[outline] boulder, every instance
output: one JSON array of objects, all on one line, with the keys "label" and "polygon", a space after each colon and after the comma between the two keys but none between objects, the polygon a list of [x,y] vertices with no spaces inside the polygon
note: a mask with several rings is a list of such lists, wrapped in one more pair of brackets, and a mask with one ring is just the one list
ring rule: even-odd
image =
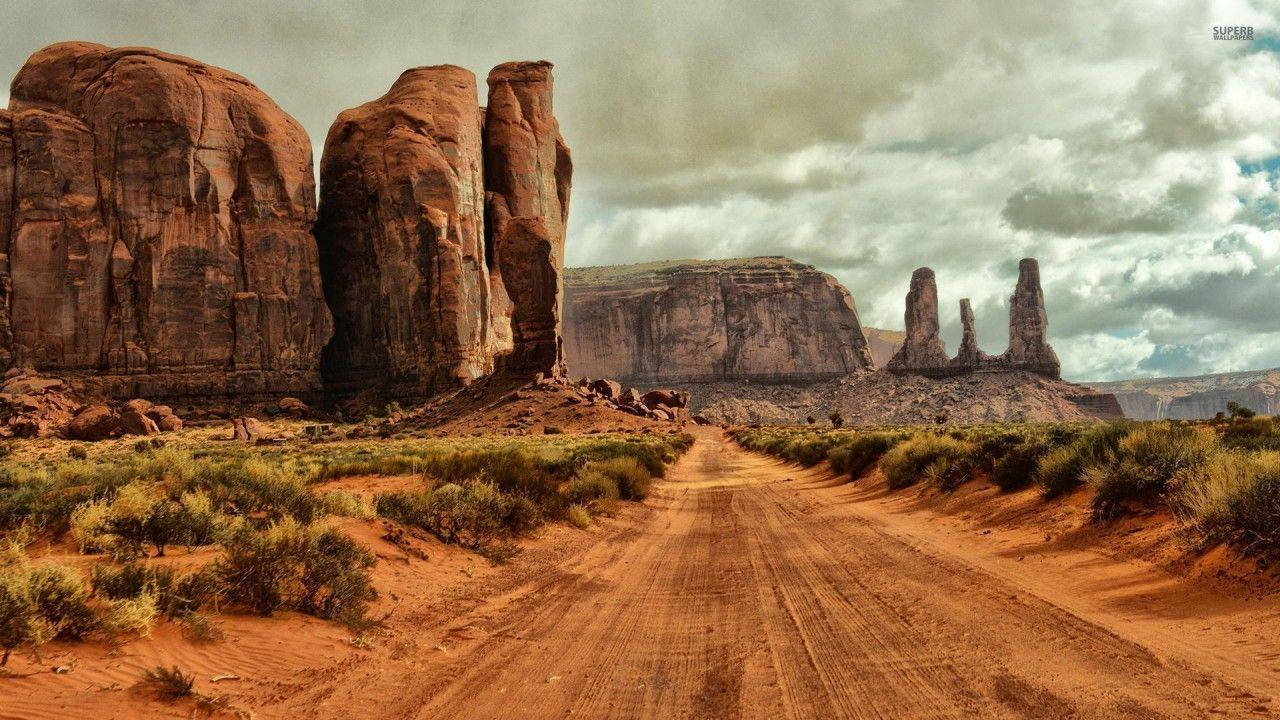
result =
[{"label": "boulder", "polygon": [[646,409],[642,402],[640,393],[634,388],[630,388],[619,397],[617,398],[618,404],[641,409]]},{"label": "boulder", "polygon": [[622,394],[622,390],[621,386],[618,382],[607,379],[601,379],[593,382],[589,386],[592,391],[605,398],[614,399],[620,398]]},{"label": "boulder", "polygon": [[110,48],[83,41],[51,45],[34,53],[12,81],[9,111],[0,116],[0,275],[1,350],[43,371],[92,376],[102,394],[125,398],[144,387],[148,395],[299,390],[317,387],[320,352],[331,332],[311,229],[315,214],[310,142],[302,127],[245,78],[191,59],[144,48]]},{"label": "boulder", "polygon": [[158,423],[163,417],[172,416],[175,414],[171,407],[167,405],[153,405],[143,412],[149,417],[150,417]]},{"label": "boulder", "polygon": [[647,385],[728,380],[807,381],[836,377],[874,367],[852,296],[833,276],[781,256],[730,260],[666,262],[566,270],[564,336],[566,362],[571,371]]},{"label": "boulder", "polygon": [[506,369],[522,373],[542,372],[557,377],[565,375],[561,337],[564,248],[573,162],[552,111],[552,64],[541,62],[508,62],[493,68],[488,77],[488,98],[483,129],[486,229],[495,283],[505,291],[495,304],[496,325],[509,318],[513,351],[501,362]]},{"label": "boulder", "polygon": [[176,415],[171,414],[162,417],[155,421],[159,430],[165,432],[169,432],[181,430],[183,426],[183,421]]},{"label": "boulder", "polygon": [[277,405],[281,412],[288,416],[296,418],[303,417],[311,413],[311,409],[306,403],[299,399],[294,397],[285,397],[280,400]]},{"label": "boulder", "polygon": [[160,430],[155,421],[144,414],[133,410],[124,410],[119,417],[119,425],[122,432],[127,435],[151,435],[158,434]]},{"label": "boulder", "polygon": [[262,426],[256,419],[249,417],[240,417],[232,420],[232,437],[229,439],[251,443],[255,442],[263,436],[264,431]]},{"label": "boulder", "polygon": [[64,429],[64,435],[70,439],[88,441],[97,441],[109,438],[120,429],[120,421],[117,415],[106,405],[96,404],[82,407]]},{"label": "boulder", "polygon": [[689,399],[689,393],[673,389],[658,389],[644,393],[641,397],[641,401],[648,409],[655,409],[661,406],[665,406],[669,409],[687,407]]},{"label": "boulder", "polygon": [[129,411],[147,415],[154,407],[150,401],[139,398],[127,400],[122,406],[122,411]]}]

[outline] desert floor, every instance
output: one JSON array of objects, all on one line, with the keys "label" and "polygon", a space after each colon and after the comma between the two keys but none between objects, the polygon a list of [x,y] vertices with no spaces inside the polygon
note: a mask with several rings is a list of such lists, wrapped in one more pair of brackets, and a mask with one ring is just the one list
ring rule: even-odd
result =
[{"label": "desert floor", "polygon": [[[983,512],[946,512],[909,494],[890,494],[867,482],[844,483],[820,468],[806,470],[742,450],[716,428],[696,428],[698,441],[645,502],[587,531],[553,527],[502,567],[432,548],[440,574],[405,575],[399,583],[422,582],[421,595],[407,594],[379,637],[352,645],[342,629],[299,616],[242,620],[221,643],[191,647],[165,632],[115,651],[109,664],[82,647],[79,670],[0,680],[0,717],[188,717],[199,708],[147,699],[128,686],[141,669],[171,657],[196,669],[206,692],[224,694],[224,711],[250,711],[255,718],[1193,718],[1276,717],[1280,712],[1280,603],[1271,592],[1238,592],[1168,573],[1155,563],[1060,538],[1053,540],[1033,523],[985,523]],[[384,566],[414,567],[381,551]]]}]

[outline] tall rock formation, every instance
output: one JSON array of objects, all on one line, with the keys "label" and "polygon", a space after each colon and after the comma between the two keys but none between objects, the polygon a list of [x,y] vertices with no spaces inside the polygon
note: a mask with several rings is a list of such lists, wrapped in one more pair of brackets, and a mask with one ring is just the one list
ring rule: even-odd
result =
[{"label": "tall rock formation", "polygon": [[573,375],[617,378],[636,385],[727,380],[800,381],[840,376],[873,366],[852,297],[833,277],[787,258],[766,257],[715,261],[684,260],[625,266],[567,269],[565,287],[565,343],[568,368]]},{"label": "tall rock formation", "polygon": [[13,340],[10,317],[11,281],[9,254],[14,195],[16,154],[13,142],[13,128],[12,113],[0,108],[0,367],[8,367],[12,361]]},{"label": "tall rock formation", "polygon": [[[428,392],[454,382],[467,383],[492,371],[497,353],[509,351],[509,329],[495,327],[491,317],[491,288],[485,248],[484,211],[484,151],[475,77],[469,70],[447,65],[415,68],[404,72],[383,97],[339,114],[327,136],[322,162],[320,220],[316,229],[326,296],[334,316],[335,334],[325,353],[326,382],[334,389],[394,388],[403,392]],[[496,323],[509,326],[509,318],[500,315]]]},{"label": "tall rock formation", "polygon": [[947,369],[949,361],[939,334],[938,305],[936,282],[934,271],[926,266],[913,271],[904,314],[905,332],[906,336],[902,346],[886,366],[888,370],[896,372],[913,372],[926,375],[949,374]]},{"label": "tall rock formation", "polygon": [[190,59],[143,48],[112,48],[78,42],[53,45],[35,53],[12,81],[10,116],[0,117],[0,155],[12,136],[12,170],[0,159],[0,185],[12,182],[12,206],[0,205],[0,239],[12,284],[8,297],[14,360],[53,373],[88,376],[107,394],[165,396],[304,391],[317,388],[320,353],[332,330],[322,294],[311,227],[316,217],[310,143],[302,127],[243,77]]},{"label": "tall rock formation", "polygon": [[957,355],[949,361],[949,366],[956,369],[973,370],[989,360],[989,356],[980,349],[976,338],[975,321],[969,298],[960,299],[960,316],[962,327],[962,339]]},{"label": "tall rock formation", "polygon": [[564,247],[573,161],[552,112],[552,65],[544,61],[505,63],[494,68],[488,76],[489,94],[484,126],[484,164],[488,237],[491,265],[510,302],[498,307],[499,313],[509,308],[513,350],[502,364],[511,371],[564,375],[561,329]]},{"label": "tall rock formation", "polygon": [[1059,360],[1047,340],[1047,319],[1037,260],[1025,257],[1019,264],[1019,277],[1013,294],[1010,299],[1009,336],[1009,346],[1001,360],[1011,368],[1031,371],[1057,379],[1060,373]]}]

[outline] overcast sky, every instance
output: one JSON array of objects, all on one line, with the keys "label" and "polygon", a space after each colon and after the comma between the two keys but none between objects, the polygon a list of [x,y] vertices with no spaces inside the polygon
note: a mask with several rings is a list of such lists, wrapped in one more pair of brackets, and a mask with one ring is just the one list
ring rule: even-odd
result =
[{"label": "overcast sky", "polygon": [[[555,110],[576,162],[568,246],[570,264],[609,264],[679,257],[709,258],[783,254],[830,271],[852,291],[866,325],[899,329],[910,272],[925,264],[937,270],[945,337],[951,350],[958,344],[958,299],[972,298],[983,348],[1000,353],[1007,339],[1006,304],[1021,256],[1040,258],[1052,339],[1070,380],[1192,374],[1280,366],[1280,0],[1157,2],[750,2],[539,2],[535,0],[436,2],[257,2],[0,2],[6,28],[0,48],[0,75],[11,77],[31,52],[51,42],[73,39],[157,47],[231,69],[250,78],[307,128],[318,156],[330,122],[341,110],[381,95],[405,67],[450,63],[472,68],[482,81],[490,66],[509,59],[549,59],[557,65]],[[1252,25],[1255,41],[1214,40],[1214,25]]]}]

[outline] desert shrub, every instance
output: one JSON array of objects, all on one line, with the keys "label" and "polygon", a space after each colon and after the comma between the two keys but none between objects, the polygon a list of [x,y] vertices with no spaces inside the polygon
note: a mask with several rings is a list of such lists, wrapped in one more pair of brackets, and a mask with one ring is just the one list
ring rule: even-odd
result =
[{"label": "desert shrub", "polygon": [[953,490],[965,482],[972,479],[975,468],[975,464],[966,451],[961,451],[961,455],[953,455],[948,452],[940,455],[926,466],[921,474],[922,478],[929,484],[945,491]]},{"label": "desert shrub", "polygon": [[1175,513],[1206,542],[1228,542],[1243,547],[1246,552],[1272,554],[1280,550],[1280,452],[1244,453],[1236,450],[1213,454],[1200,466],[1186,468],[1178,472],[1170,482],[1170,500]]},{"label": "desert shrub", "polygon": [[824,434],[816,434],[805,433],[794,435],[785,442],[779,454],[784,458],[805,466],[812,466],[827,459],[827,453],[834,443],[834,439]]},{"label": "desert shrub", "polygon": [[519,536],[530,532],[540,526],[542,522],[542,514],[537,505],[527,498],[516,496],[507,496],[502,523],[512,536]]},{"label": "desert shrub", "polygon": [[87,449],[82,445],[77,444],[69,447],[68,450],[68,456],[77,460],[83,460],[87,459],[88,455]]},{"label": "desert shrub", "polygon": [[1036,470],[1035,477],[1045,497],[1056,497],[1075,489],[1083,483],[1085,470],[1092,465],[1104,461],[1132,426],[1128,423],[1098,423],[1076,434],[1065,445],[1053,449],[1042,456]]},{"label": "desert shrub", "polygon": [[170,669],[163,666],[155,666],[144,673],[144,682],[154,687],[159,694],[168,699],[173,700],[189,696],[194,693],[195,673],[184,673],[178,666],[174,665]]},{"label": "desert shrub", "polygon": [[1029,438],[1008,449],[992,463],[991,481],[1003,491],[1007,492],[1019,489],[1031,483],[1043,457],[1053,450],[1049,442],[1041,438]]},{"label": "desert shrub", "polygon": [[612,480],[616,486],[620,498],[624,500],[637,501],[645,499],[648,495],[653,478],[647,469],[634,457],[626,456],[591,462],[582,469],[594,471]]},{"label": "desert shrub", "polygon": [[427,510],[428,503],[432,493],[427,489],[417,491],[400,491],[376,493],[373,503],[375,511],[378,515],[405,525],[419,525]]},{"label": "desert shrub", "polygon": [[182,493],[178,500],[180,508],[179,517],[181,525],[180,540],[189,547],[197,547],[215,543],[228,525],[226,519],[214,509],[212,500],[207,492],[200,490]]},{"label": "desert shrub", "polygon": [[372,505],[357,494],[348,491],[336,490],[325,493],[321,496],[323,507],[327,513],[340,516],[367,519],[374,517],[376,513]]},{"label": "desert shrub", "polygon": [[25,646],[37,646],[51,639],[51,633],[36,610],[25,574],[0,569],[0,654],[0,666],[6,665],[13,649]]},{"label": "desert shrub", "polygon": [[207,567],[199,570],[181,574],[169,567],[144,565],[137,563],[127,563],[117,568],[106,565],[96,565],[91,571],[91,584],[94,594],[110,600],[136,599],[144,595],[151,595],[159,612],[167,618],[180,618],[195,612],[210,603],[220,592],[219,578],[213,567]]},{"label": "desert shrub", "polygon": [[828,454],[833,470],[846,474],[855,479],[867,471],[886,453],[905,437],[903,433],[883,432],[867,432],[856,434],[830,448]]},{"label": "desert shrub", "polygon": [[373,555],[349,536],[333,528],[308,533],[299,573],[300,593],[295,602],[298,611],[329,619],[355,619],[363,617],[369,600],[374,596],[369,570],[375,563]]},{"label": "desert shrub", "polygon": [[912,485],[923,476],[926,468],[936,463],[944,464],[948,467],[968,457],[971,448],[965,443],[950,437],[927,434],[922,434],[900,443],[885,453],[881,462],[881,467],[885,474],[890,489],[898,489]]},{"label": "desert shrub", "polygon": [[572,525],[580,529],[584,529],[590,526],[593,521],[590,512],[584,507],[580,505],[570,505],[567,511],[566,516],[567,521]]},{"label": "desert shrub", "polygon": [[221,638],[222,633],[220,628],[210,615],[194,612],[180,617],[181,630],[184,637],[193,642],[204,643],[212,642]]},{"label": "desert shrub", "polygon": [[24,550],[26,535],[18,532],[0,540],[0,652],[0,665],[5,665],[12,650],[21,647],[36,647],[55,638],[79,638],[98,627],[97,618],[88,604],[89,591],[79,573],[69,567],[48,563],[31,563]]},{"label": "desert shrub", "polygon": [[587,506],[602,500],[617,500],[619,496],[619,488],[614,480],[590,466],[585,466],[566,484],[565,495],[569,503]]},{"label": "desert shrub", "polygon": [[156,596],[148,592],[136,597],[108,600],[106,611],[101,615],[100,625],[103,631],[112,636],[132,635],[147,636],[155,626],[159,613]]},{"label": "desert shrub", "polygon": [[303,523],[311,522],[323,513],[323,505],[318,495],[310,489],[300,475],[261,457],[249,457],[204,464],[192,481],[193,489],[205,489],[215,505],[228,505],[240,515],[248,516],[263,515],[272,520],[279,520],[287,516]]},{"label": "desert shrub", "polygon": [[269,616],[286,604],[291,582],[296,580],[301,557],[305,551],[306,530],[291,518],[284,518],[262,531],[256,531],[248,526],[243,526],[224,543],[225,555],[218,567],[220,578],[228,596],[264,616]]},{"label": "desert shrub", "polygon": [[1095,518],[1108,519],[1118,514],[1128,502],[1148,502],[1164,494],[1175,475],[1198,467],[1220,448],[1216,436],[1211,430],[1168,423],[1154,423],[1136,426],[1119,441],[1109,460],[1086,469],[1085,478],[1093,491],[1092,506]]}]

